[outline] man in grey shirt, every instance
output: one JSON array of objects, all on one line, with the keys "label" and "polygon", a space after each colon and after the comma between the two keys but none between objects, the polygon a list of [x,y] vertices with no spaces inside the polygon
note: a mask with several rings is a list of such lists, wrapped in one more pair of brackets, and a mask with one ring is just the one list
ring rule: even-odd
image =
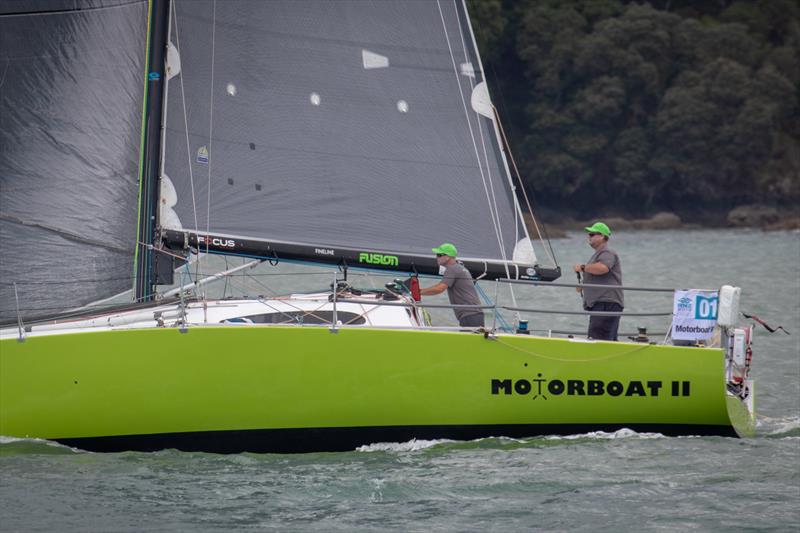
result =
[{"label": "man in grey shirt", "polygon": [[[462,264],[456,261],[457,251],[456,247],[450,243],[445,243],[440,246],[431,250],[436,254],[438,266],[445,268],[442,281],[430,287],[420,289],[420,295],[435,295],[447,290],[450,303],[454,305],[481,305],[471,274]],[[454,312],[461,327],[484,327],[484,314],[480,308],[455,308]]]},{"label": "man in grey shirt", "polygon": [[[621,262],[617,253],[608,247],[608,241],[612,232],[604,222],[597,222],[591,226],[584,228],[588,235],[588,243],[595,251],[587,263],[574,265],[574,272],[583,273],[583,280],[586,284],[609,285],[622,286]],[[624,308],[624,300],[622,288],[583,287],[583,293],[584,309],[588,311],[606,311],[621,312]],[[592,315],[590,319],[588,333],[588,337],[597,340],[618,340],[618,331],[620,316],[600,316]]]}]

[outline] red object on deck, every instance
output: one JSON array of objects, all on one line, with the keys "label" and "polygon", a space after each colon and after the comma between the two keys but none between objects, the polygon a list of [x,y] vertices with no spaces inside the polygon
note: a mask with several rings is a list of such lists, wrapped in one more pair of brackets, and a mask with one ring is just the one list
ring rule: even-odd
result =
[{"label": "red object on deck", "polygon": [[417,276],[412,276],[410,286],[412,297],[415,301],[421,301],[421,297],[419,281]]}]

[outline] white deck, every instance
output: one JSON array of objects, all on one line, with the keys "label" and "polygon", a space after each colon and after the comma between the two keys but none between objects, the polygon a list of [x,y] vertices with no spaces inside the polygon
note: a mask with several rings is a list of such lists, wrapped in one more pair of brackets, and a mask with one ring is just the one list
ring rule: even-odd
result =
[{"label": "white deck", "polygon": [[[182,307],[179,302],[128,311],[87,316],[76,319],[66,319],[28,325],[23,325],[25,337],[96,331],[168,327],[224,325],[239,327],[287,326],[302,326],[333,327],[334,306],[336,314],[336,327],[362,326],[367,327],[414,328],[422,326],[422,321],[417,319],[417,312],[410,307],[398,305],[378,305],[382,303],[413,304],[411,300],[405,297],[391,302],[385,302],[374,294],[342,295],[335,305],[330,300],[331,293],[302,294],[271,298],[192,301]],[[9,327],[0,330],[0,339],[20,338],[19,327]],[[377,304],[362,303],[374,300]],[[352,303],[348,299],[359,300]]]}]

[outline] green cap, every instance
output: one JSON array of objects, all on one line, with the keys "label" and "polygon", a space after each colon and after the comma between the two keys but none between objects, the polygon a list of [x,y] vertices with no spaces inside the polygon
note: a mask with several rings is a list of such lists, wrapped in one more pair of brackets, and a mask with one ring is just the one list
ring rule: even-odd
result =
[{"label": "green cap", "polygon": [[611,231],[605,223],[599,221],[590,226],[584,228],[586,232],[595,233],[600,233],[606,237],[610,237]]},{"label": "green cap", "polygon": [[457,249],[453,244],[449,243],[443,243],[439,247],[431,249],[435,254],[441,254],[453,257],[457,257]]}]

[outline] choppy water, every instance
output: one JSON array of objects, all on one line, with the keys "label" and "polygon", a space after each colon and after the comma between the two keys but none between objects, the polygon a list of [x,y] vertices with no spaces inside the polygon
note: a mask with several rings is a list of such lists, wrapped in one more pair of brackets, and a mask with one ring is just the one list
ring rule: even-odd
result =
[{"label": "choppy water", "polygon": [[[44,441],[0,437],[0,531],[276,530],[350,531],[354,530],[447,531],[508,530],[722,530],[793,531],[800,528],[800,232],[763,233],[756,231],[623,232],[613,242],[622,257],[626,285],[712,288],[728,282],[743,287],[742,309],[793,332],[791,337],[757,330],[753,374],[757,381],[758,435],[751,439],[707,438],[670,438],[627,431],[517,440],[498,438],[467,442],[442,441],[374,444],[348,453],[289,455],[219,455],[177,452],[102,454],[86,453]],[[578,296],[548,288],[516,292],[520,305],[577,309]],[[582,234],[553,242],[561,267],[586,260],[591,253]],[[669,310],[669,296],[626,294],[628,310],[642,310],[646,304]],[[241,284],[247,290],[264,293],[293,287],[283,278],[267,277]],[[543,317],[530,317],[535,328],[584,329],[585,319],[566,317],[545,325]],[[659,322],[636,321],[622,324],[626,332],[642,324],[658,331]],[[329,283],[326,275],[306,284],[319,289]],[[493,296],[493,283],[483,288]]]}]

